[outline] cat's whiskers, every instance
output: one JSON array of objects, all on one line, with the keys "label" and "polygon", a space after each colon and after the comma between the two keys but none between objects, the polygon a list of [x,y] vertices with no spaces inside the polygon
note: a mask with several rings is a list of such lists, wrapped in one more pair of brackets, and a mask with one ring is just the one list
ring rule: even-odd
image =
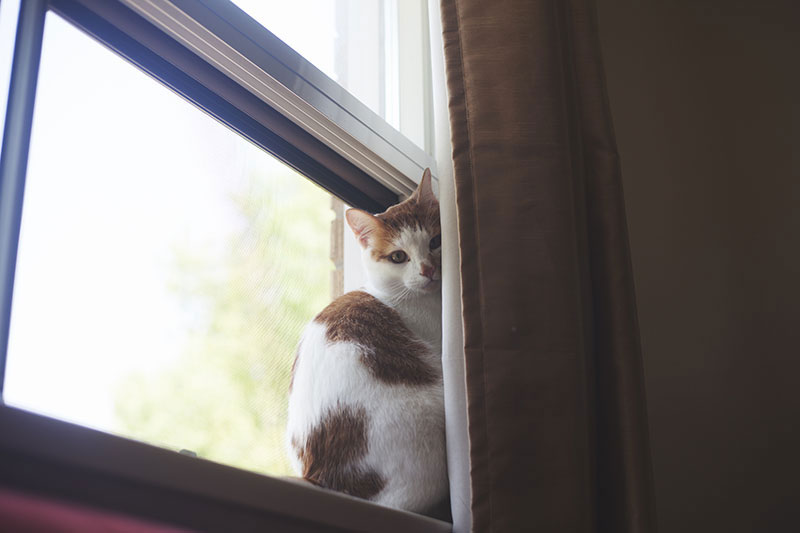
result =
[{"label": "cat's whiskers", "polygon": [[406,299],[412,295],[412,291],[403,283],[399,281],[393,281],[387,288],[387,300],[389,300],[393,303],[398,303]]}]

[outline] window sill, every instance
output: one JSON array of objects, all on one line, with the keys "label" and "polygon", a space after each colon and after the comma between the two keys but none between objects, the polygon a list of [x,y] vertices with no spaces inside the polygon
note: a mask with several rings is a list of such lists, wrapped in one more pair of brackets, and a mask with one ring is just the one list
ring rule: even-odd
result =
[{"label": "window sill", "polygon": [[387,508],[354,498],[299,483],[273,478],[196,458],[7,406],[0,404],[0,485],[40,493],[67,500],[194,529],[239,531],[266,530],[271,527],[284,531],[369,530],[391,532],[451,532],[451,524],[415,514]]}]

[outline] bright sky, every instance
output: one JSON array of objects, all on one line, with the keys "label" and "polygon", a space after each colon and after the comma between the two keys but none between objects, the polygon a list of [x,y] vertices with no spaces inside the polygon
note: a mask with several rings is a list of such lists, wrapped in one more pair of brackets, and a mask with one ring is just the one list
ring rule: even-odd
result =
[{"label": "bright sky", "polygon": [[[176,244],[192,243],[209,250],[219,249],[239,220],[224,200],[249,168],[268,168],[279,163],[169,91],[51,12],[47,17],[36,104],[15,287],[5,393],[7,403],[101,429],[113,430],[113,389],[122,376],[135,370],[154,371],[178,355],[186,334],[174,325],[187,322],[186,311],[167,288]],[[235,1],[262,22],[269,15],[273,31],[326,72],[333,71],[334,2]],[[0,19],[0,77],[11,59],[1,35],[9,22],[4,10]]]}]

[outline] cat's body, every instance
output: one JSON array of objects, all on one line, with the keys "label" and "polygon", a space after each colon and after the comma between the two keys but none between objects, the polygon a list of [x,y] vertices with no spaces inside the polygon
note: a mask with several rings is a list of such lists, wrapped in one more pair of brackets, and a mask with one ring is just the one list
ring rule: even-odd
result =
[{"label": "cat's body", "polygon": [[441,311],[438,204],[430,188],[430,177],[427,171],[417,191],[410,199],[375,217],[355,210],[348,211],[348,221],[362,244],[368,283],[364,290],[347,293],[333,302],[310,323],[302,337],[295,362],[290,395],[287,436],[290,458],[297,473],[316,484],[393,507],[426,513],[447,497],[447,486],[441,365]]}]

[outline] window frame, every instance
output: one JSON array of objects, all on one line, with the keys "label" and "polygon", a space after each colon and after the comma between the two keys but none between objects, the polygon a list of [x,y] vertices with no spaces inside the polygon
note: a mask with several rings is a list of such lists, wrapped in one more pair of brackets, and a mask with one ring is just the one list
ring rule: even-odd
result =
[{"label": "window frame", "polygon": [[[2,399],[14,277],[36,86],[46,13],[53,11],[166,86],[347,203],[373,212],[385,209],[414,189],[422,168],[435,166],[433,159],[227,0],[21,0],[0,165],[0,485],[118,511],[172,524],[201,529],[259,530],[272,525],[287,531],[357,530],[410,531],[450,531],[450,524],[419,515],[395,510],[295,481],[273,478],[196,458],[5,405]],[[330,117],[303,99],[319,116],[323,129],[334,130],[350,144],[344,148],[281,112],[202,57],[139,8],[144,5],[181,7],[230,40],[233,50],[252,52],[248,66],[260,65],[269,57],[293,61],[294,74],[316,89],[339,110]],[[269,42],[269,50],[253,46],[255,42]],[[275,79],[274,74],[261,70],[261,75]],[[362,155],[354,158],[351,149]]]}]

